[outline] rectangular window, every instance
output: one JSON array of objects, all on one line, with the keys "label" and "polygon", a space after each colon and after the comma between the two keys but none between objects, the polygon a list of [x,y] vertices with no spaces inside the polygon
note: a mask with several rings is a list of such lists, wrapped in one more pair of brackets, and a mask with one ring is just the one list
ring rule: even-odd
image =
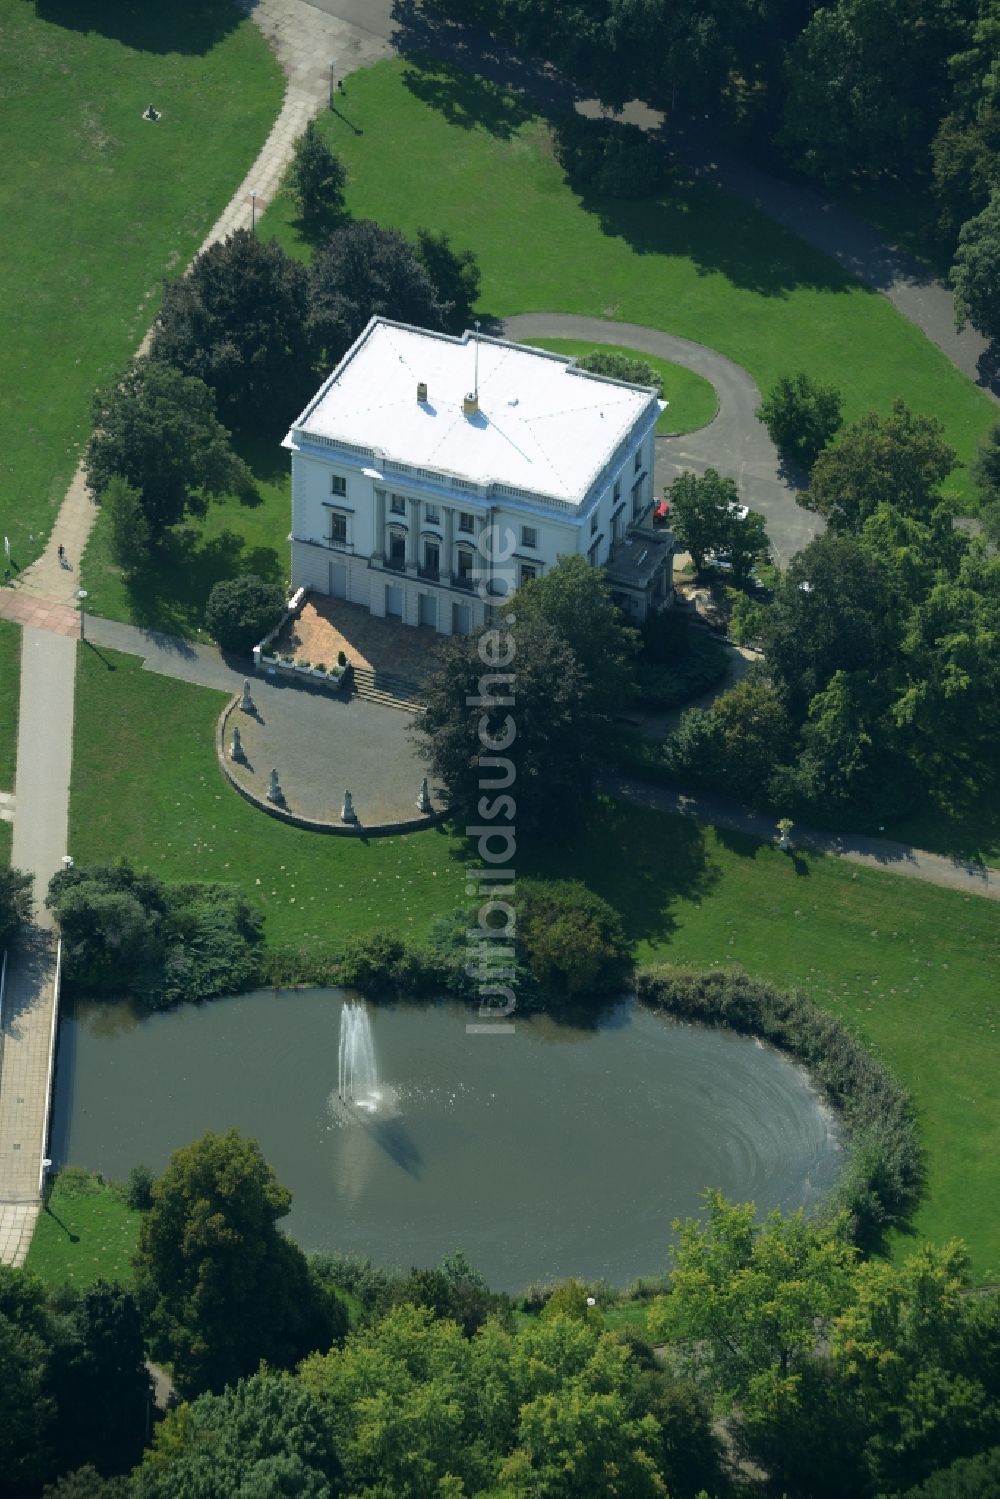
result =
[{"label": "rectangular window", "polygon": [[406,541],[404,533],[397,531],[390,532],[388,562],[391,567],[405,567]]},{"label": "rectangular window", "polygon": [[590,521],[590,534],[593,535],[598,530],[598,513],[596,510],[592,515]]},{"label": "rectangular window", "polygon": [[632,510],[633,520],[639,517],[642,500],[642,480],[635,482],[631,492]]},{"label": "rectangular window", "polygon": [[424,569],[426,573],[434,577],[438,576],[440,561],[440,549],[437,542],[426,541],[424,545]]},{"label": "rectangular window", "polygon": [[435,525],[440,524],[440,512],[437,506],[425,504],[425,519],[428,524]]},{"label": "rectangular window", "polygon": [[330,523],[330,540],[333,545],[346,545],[348,537],[347,532],[347,516],[337,512],[331,512]]},{"label": "rectangular window", "polygon": [[599,547],[599,541],[592,545],[588,553],[588,562],[593,567],[597,566]]},{"label": "rectangular window", "polygon": [[331,475],[331,493],[335,496],[342,497],[346,497],[347,489],[346,477],[341,475]]},{"label": "rectangular window", "polygon": [[390,513],[398,515],[405,515],[406,507],[405,497],[401,495],[393,493],[390,497]]},{"label": "rectangular window", "polygon": [[537,527],[522,526],[521,531],[521,544],[525,547],[531,549],[537,548]]},{"label": "rectangular window", "polygon": [[457,581],[467,586],[471,585],[474,557],[473,552],[467,548],[463,548],[458,551]]},{"label": "rectangular window", "polygon": [[634,473],[639,473],[642,465],[642,452],[641,447],[635,452],[634,463]]},{"label": "rectangular window", "polygon": [[521,585],[536,578],[538,571],[536,566],[529,564],[522,564],[520,568],[520,581]]},{"label": "rectangular window", "polygon": [[475,528],[474,513],[464,512],[459,512],[459,519],[458,528],[460,532],[473,533]]},{"label": "rectangular window", "polygon": [[613,503],[617,504],[621,497],[621,479],[619,478],[614,481],[613,492]]}]

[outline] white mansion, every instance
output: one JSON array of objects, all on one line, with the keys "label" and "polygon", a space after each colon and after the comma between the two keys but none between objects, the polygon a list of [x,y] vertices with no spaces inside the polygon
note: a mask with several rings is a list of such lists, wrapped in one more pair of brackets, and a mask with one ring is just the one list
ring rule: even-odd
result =
[{"label": "white mansion", "polygon": [[[587,374],[565,357],[469,332],[459,339],[374,317],[283,440],[292,455],[292,584],[366,606],[372,614],[430,626],[442,633],[468,633],[485,623],[491,596],[500,604],[507,590],[542,573],[562,554],[583,553],[593,565],[605,567],[616,599],[637,622],[672,601],[672,537],[652,527],[653,430],[661,407],[655,390]],[[503,566],[486,558],[478,540],[488,525],[505,538]]]}]

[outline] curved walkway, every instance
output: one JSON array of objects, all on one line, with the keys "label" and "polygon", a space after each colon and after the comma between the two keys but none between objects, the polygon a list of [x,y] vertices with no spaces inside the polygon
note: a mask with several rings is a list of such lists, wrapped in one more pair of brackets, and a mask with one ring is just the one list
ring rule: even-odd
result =
[{"label": "curved walkway", "polygon": [[504,322],[506,336],[528,342],[533,338],[566,338],[620,345],[687,367],[712,382],[720,399],[716,419],[696,432],[656,439],[656,492],[684,469],[702,473],[710,466],[735,479],[743,502],[764,515],[776,560],[783,566],[824,528],[820,518],[797,505],[794,489],[783,471],[776,448],[755,413],[762,396],[747,370],[706,346],[644,326],[573,315],[542,313],[513,316]]},{"label": "curved walkway", "polygon": [[[891,840],[852,833],[831,833],[796,824],[793,833],[793,849],[845,859],[849,862],[1000,901],[1000,869],[972,861],[936,854]],[[725,798],[707,793],[688,794],[670,787],[641,782],[615,772],[605,772],[600,779],[600,790],[613,797],[628,800],[659,811],[691,817],[702,823],[728,828],[765,841],[773,841],[777,829],[774,817],[748,810]]]}]

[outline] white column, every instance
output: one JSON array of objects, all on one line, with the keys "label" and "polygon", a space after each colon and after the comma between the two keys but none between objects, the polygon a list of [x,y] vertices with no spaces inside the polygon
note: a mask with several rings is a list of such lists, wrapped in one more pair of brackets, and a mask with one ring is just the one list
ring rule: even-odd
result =
[{"label": "white column", "polygon": [[444,535],[440,574],[442,582],[450,586],[453,580],[454,568],[454,510],[450,507],[445,507],[443,512],[444,526]]},{"label": "white column", "polygon": [[374,509],[374,530],[372,552],[373,560],[379,563],[384,562],[385,550],[385,490],[376,487],[374,491],[375,504]]},{"label": "white column", "polygon": [[407,572],[416,572],[418,557],[418,542],[420,523],[420,501],[411,497],[408,501],[409,513],[409,527],[407,532],[406,551],[406,566]]}]

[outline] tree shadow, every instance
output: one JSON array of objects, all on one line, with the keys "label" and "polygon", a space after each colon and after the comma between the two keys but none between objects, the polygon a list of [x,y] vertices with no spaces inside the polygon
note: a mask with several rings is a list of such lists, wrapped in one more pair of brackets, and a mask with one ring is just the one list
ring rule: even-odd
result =
[{"label": "tree shadow", "polygon": [[677,928],[674,908],[680,900],[700,902],[718,882],[719,869],[709,861],[704,831],[696,821],[601,797],[596,800],[584,827],[574,835],[528,845],[519,853],[518,872],[523,876],[580,880],[618,911],[630,942],[667,940]]},{"label": "tree shadow", "polygon": [[127,582],[132,621],[141,628],[168,634],[183,634],[202,623],[208,596],[215,582],[252,571],[269,582],[282,582],[286,568],[274,549],[262,546],[247,553],[245,539],[230,528],[205,542],[195,527],[179,527],[165,538],[150,566]]},{"label": "tree shadow", "polygon": [[413,57],[413,66],[408,66],[403,73],[403,84],[422,102],[441,113],[449,124],[468,130],[482,128],[499,139],[510,139],[533,115],[534,111],[502,84],[454,63]]},{"label": "tree shadow", "polygon": [[[165,4],[152,4],[147,0],[49,0],[35,0],[35,12],[40,19],[68,30],[101,34],[139,52],[197,54],[207,53],[244,22],[244,12],[230,0],[172,0]],[[244,1],[246,8],[253,8],[257,0]]]},{"label": "tree shadow", "polygon": [[[391,14],[397,26],[392,42],[400,55],[416,65],[415,83],[421,74],[439,68],[444,72],[478,75],[479,82],[517,95],[519,108],[525,108],[525,119],[537,110],[571,110],[579,94],[574,85],[557,74],[545,61],[519,55],[501,41],[476,26],[436,14],[417,0],[395,0]],[[444,112],[457,105],[432,87],[424,95],[415,87],[413,92]],[[454,123],[481,124],[490,129],[489,120],[496,105],[488,106],[484,119],[476,119],[474,113]],[[509,114],[502,110],[498,120],[501,136],[505,120],[509,123]],[[464,98],[466,108],[476,105],[475,94]]]}]

